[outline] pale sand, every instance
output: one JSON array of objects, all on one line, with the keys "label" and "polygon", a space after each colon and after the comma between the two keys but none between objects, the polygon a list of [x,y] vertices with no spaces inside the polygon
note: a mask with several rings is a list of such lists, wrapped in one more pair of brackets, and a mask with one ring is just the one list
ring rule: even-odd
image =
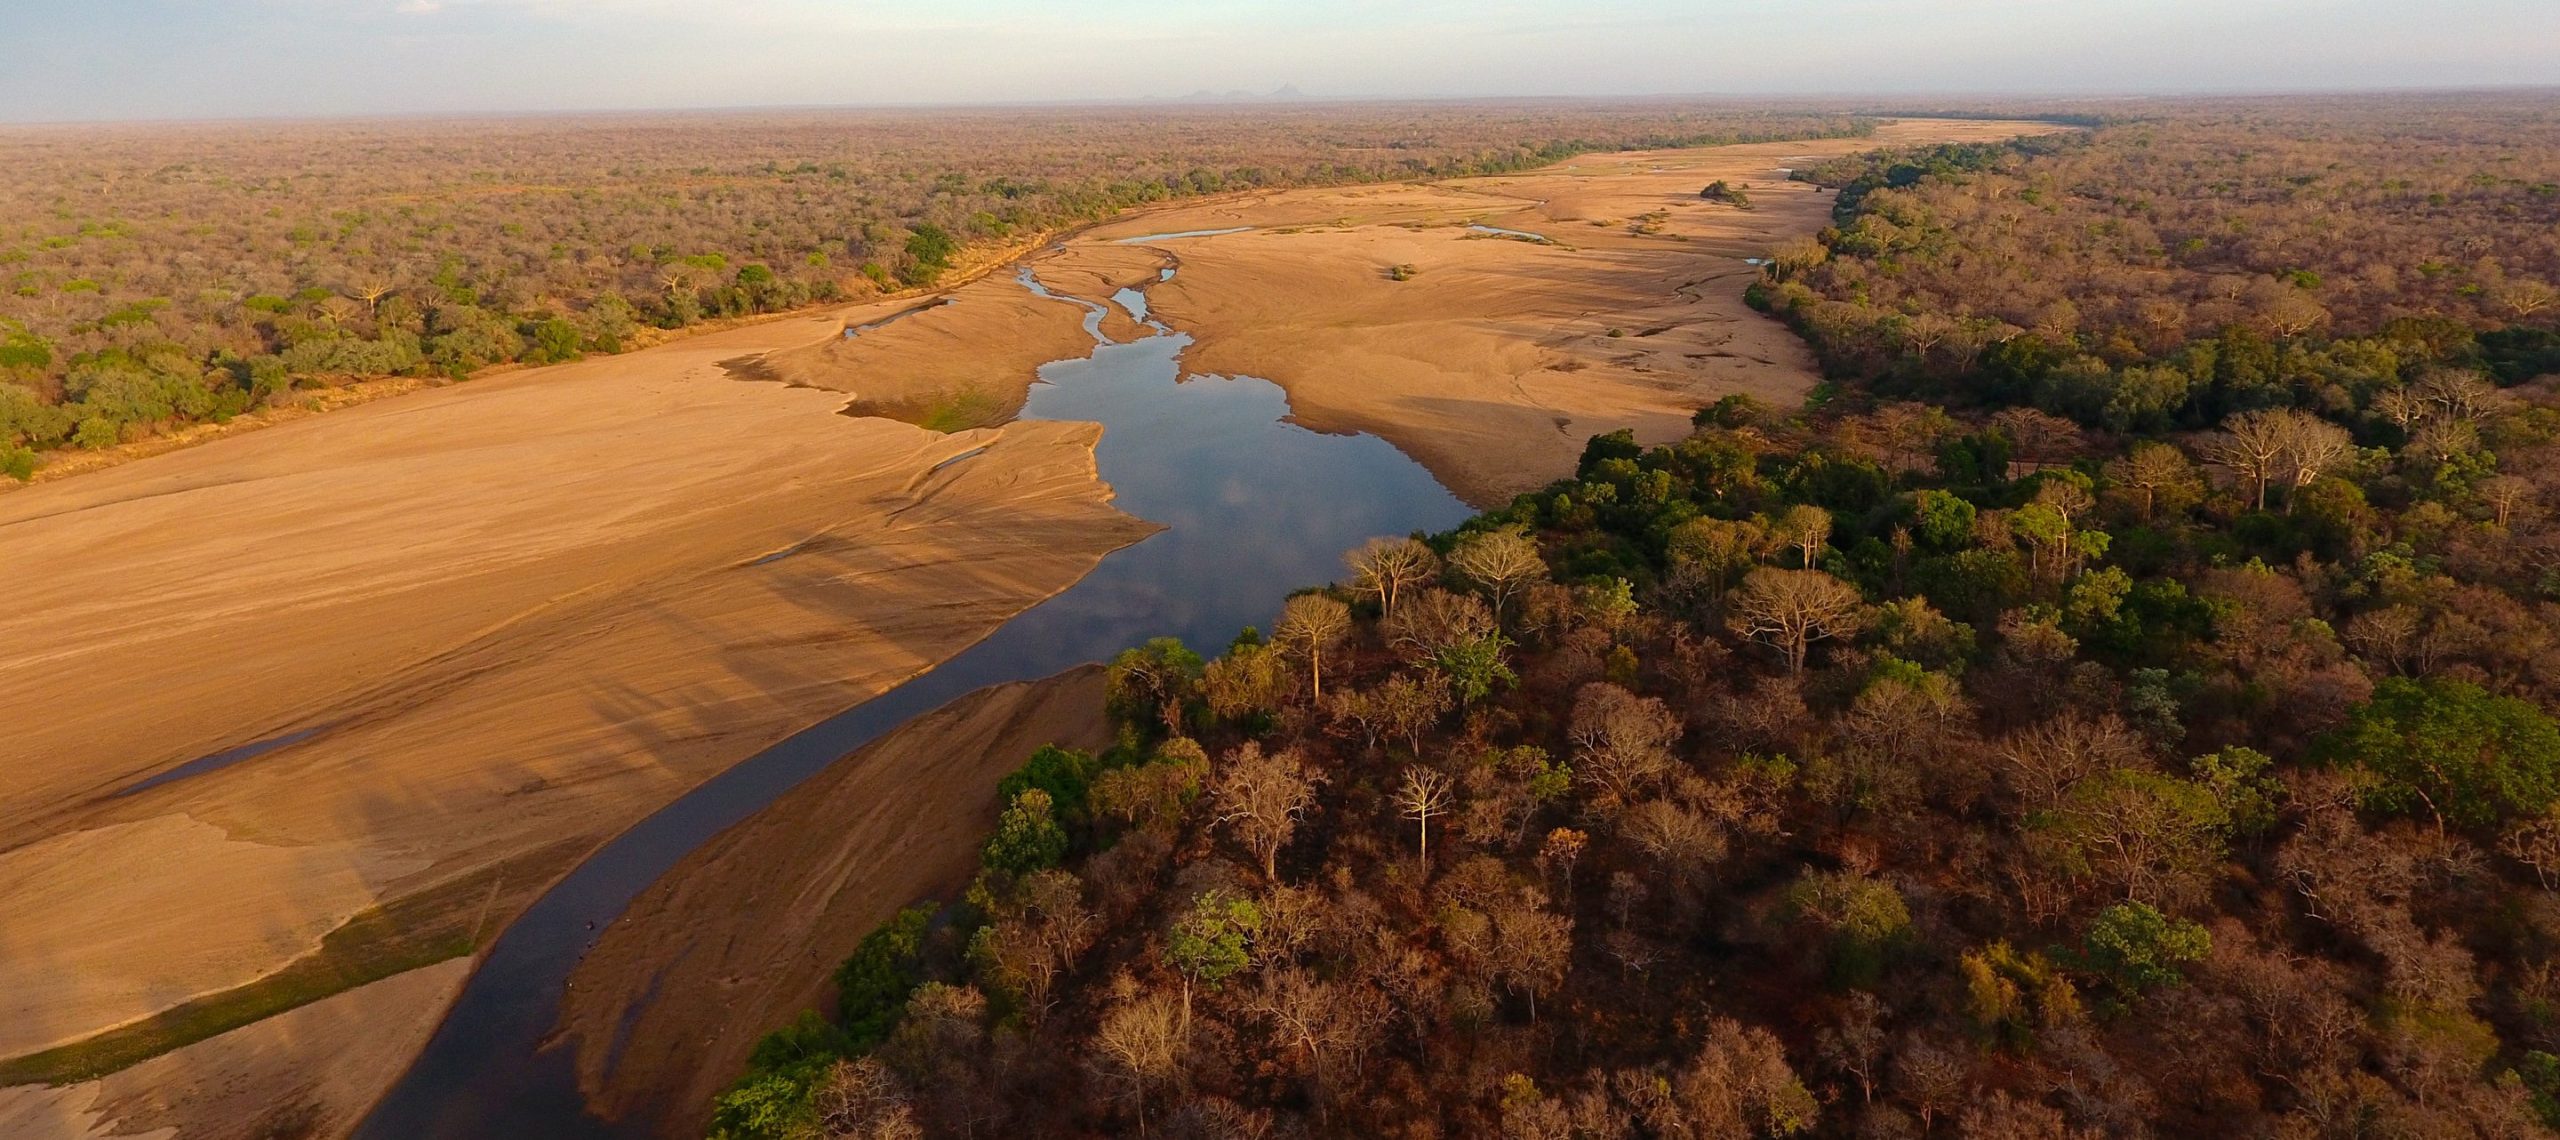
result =
[{"label": "pale sand", "polygon": [[16,1140],[99,1140],[110,1136],[156,1140],[262,1140],[275,1136],[344,1135],[392,1082],[431,1033],[440,1010],[461,988],[470,963],[457,959],[350,990],[135,1066],[105,1079],[54,1088],[28,1086],[0,1089],[0,1135]]},{"label": "pale sand", "polygon": [[[1569,473],[1588,436],[1627,427],[1649,445],[1686,435],[1693,412],[1731,393],[1792,407],[1818,382],[1815,361],[1800,339],[1741,300],[1759,270],[1745,261],[1828,224],[1833,195],[1787,179],[1783,169],[1875,147],[1996,139],[2068,129],[2032,121],[1908,120],[1882,126],[1875,137],[1594,155],[1520,174],[1443,181],[1244,193],[1146,211],[1088,229],[1033,259],[1039,279],[1060,291],[1100,299],[1125,286],[1142,289],[1158,319],[1196,339],[1182,361],[1188,373],[1262,376],[1288,391],[1295,420],[1317,430],[1374,433],[1397,445],[1468,502],[1489,507]],[[781,379],[858,393],[863,411],[934,425],[997,423],[1020,408],[1030,377],[1023,366],[1083,344],[1077,308],[1026,297],[1003,273],[963,290],[964,304],[918,315],[855,340],[770,355],[763,363]],[[992,344],[972,336],[963,316],[973,306],[1019,312],[1017,341]],[[1721,179],[1748,191],[1752,210],[1701,201],[1699,190]],[[1140,329],[1114,305],[1102,331],[1124,341]],[[1474,231],[1471,223],[1544,235],[1546,244]],[[1250,231],[1124,244],[1133,237],[1242,228]],[[1408,281],[1389,276],[1401,264],[1419,271]],[[1180,267],[1171,283],[1154,279],[1165,265]]]},{"label": "pale sand", "polygon": [[572,977],[562,1025],[578,1042],[581,1080],[601,1115],[650,1122],[660,1136],[701,1136],[712,1099],[738,1076],[759,1036],[832,998],[827,978],[861,939],[900,908],[929,895],[951,896],[965,883],[997,811],[995,783],[1044,743],[1099,750],[1112,740],[1103,710],[1103,670],[1087,666],[1042,681],[990,686],[910,723],[826,770],[687,857],[607,929]]},{"label": "pale sand", "polygon": [[[1149,293],[1164,320],[1197,338],[1184,363],[1197,373],[1258,375],[1287,389],[1296,419],[1317,430],[1370,432],[1394,442],[1468,502],[1489,507],[1569,473],[1588,436],[1624,427],[1650,445],[1685,436],[1693,412],[1731,392],[1785,406],[1798,402],[1819,379],[1811,355],[1790,331],[1744,306],[1741,294],[1759,271],[1741,260],[1828,224],[1832,195],[1783,178],[1778,168],[1882,145],[1986,139],[2059,129],[2045,124],[1915,120],[1886,126],[1875,140],[1823,140],[1589,156],[1527,174],[1418,185],[1293,191],[1156,213],[1096,230],[1079,241],[1252,224],[1253,232],[1161,242],[1181,263],[1179,277]],[[1698,190],[1718,178],[1748,188],[1751,211],[1699,201]],[[1473,232],[1470,223],[1546,235],[1548,245]],[[1658,233],[1631,233],[1636,218],[1660,212]],[[1399,282],[1388,271],[1409,263],[1419,274]]]},{"label": "pale sand", "polygon": [[[1019,412],[1028,386],[1041,364],[1088,355],[1096,343],[1084,329],[1087,307],[1034,295],[1010,273],[994,273],[950,293],[949,299],[848,339],[842,337],[757,358],[753,372],[782,382],[841,391],[854,397],[852,411],[948,428],[1002,423]],[[1054,292],[1105,302],[1121,287],[1152,283],[1169,259],[1149,249],[1081,244],[1037,258],[1038,279]],[[1134,339],[1144,332],[1126,312],[1112,304],[1099,330],[1114,342]]]},{"label": "pale sand", "polygon": [[[284,846],[229,839],[221,829],[180,814],[58,835],[0,856],[0,899],[7,900],[8,921],[0,926],[0,1052],[28,1052],[62,1038],[47,1027],[100,1025],[144,1017],[202,992],[247,982],[319,946],[322,935],[371,903],[391,881],[427,866],[423,860],[385,858],[354,842]],[[248,905],[237,891],[207,891],[206,884],[254,884],[258,905]],[[138,857],[150,866],[183,873],[135,873]],[[115,963],[147,963],[149,970],[113,968]]]},{"label": "pale sand", "polygon": [[[1092,465],[1093,425],[1036,423],[945,436],[892,422],[835,415],[841,395],[731,380],[715,361],[834,335],[833,319],[753,326],[633,354],[430,391],[283,425],[0,497],[0,538],[17,592],[1,617],[0,770],[11,774],[0,800],[0,955],[0,1056],[69,1041],[275,969],[351,910],[579,838],[598,842],[737,759],[941,661],[1150,529],[1113,509]],[[106,793],[205,753],[311,726],[321,735],[235,766],[119,799]],[[151,904],[59,931],[31,918],[77,909],[59,885],[78,876]],[[139,844],[81,831],[150,822]],[[177,848],[158,842],[181,815],[199,822]],[[540,883],[513,881],[501,907],[512,907]]]}]

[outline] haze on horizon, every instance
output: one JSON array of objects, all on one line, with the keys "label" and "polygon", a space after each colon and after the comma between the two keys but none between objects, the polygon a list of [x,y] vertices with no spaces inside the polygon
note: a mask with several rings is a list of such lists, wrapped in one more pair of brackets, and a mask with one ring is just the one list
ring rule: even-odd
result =
[{"label": "haze on horizon", "polygon": [[76,4],[13,3],[0,10],[0,121],[45,121],[818,105],[896,105],[1125,100],[1289,86],[1319,98],[1522,96],[2228,92],[2560,84],[2560,6],[2541,0],[2101,0],[1423,0],[1387,6],[1353,0],[1198,0],[1178,5],[1112,0],[746,0],[725,6],[687,0],[99,0]]}]

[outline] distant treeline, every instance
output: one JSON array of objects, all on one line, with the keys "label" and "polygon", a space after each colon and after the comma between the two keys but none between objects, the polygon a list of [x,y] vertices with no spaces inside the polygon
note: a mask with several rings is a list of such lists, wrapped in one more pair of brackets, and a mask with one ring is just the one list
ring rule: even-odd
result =
[{"label": "distant treeline", "polygon": [[1523,169],[1594,150],[1867,134],[1870,118],[1717,106],[1527,103],[1316,108],[647,117],[226,127],[28,129],[0,134],[0,469],[23,476],[46,447],[106,447],[175,425],[224,418],[286,398],[295,388],[385,375],[461,375],[498,362],[548,363],[630,347],[636,333],[930,285],[968,252],[1177,197],[1265,187],[1482,174]]},{"label": "distant treeline", "polygon": [[2208,426],[2235,412],[2304,400],[2333,411],[2353,406],[2430,364],[2480,368],[2509,384],[2560,368],[2560,102],[2484,101],[2242,106],[2114,125],[2091,133],[1853,156],[1805,168],[1797,177],[1838,188],[1834,229],[1779,251],[1756,299],[1790,319],[1819,350],[1831,375],[1895,396],[1975,403],[2020,403],[2113,431]]}]

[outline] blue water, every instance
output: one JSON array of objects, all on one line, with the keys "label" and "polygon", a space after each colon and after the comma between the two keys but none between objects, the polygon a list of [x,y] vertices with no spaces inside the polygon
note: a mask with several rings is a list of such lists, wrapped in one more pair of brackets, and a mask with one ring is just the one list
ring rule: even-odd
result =
[{"label": "blue water", "polygon": [[1552,239],[1540,234],[1512,229],[1508,229],[1480,224],[1471,224],[1466,228],[1478,233],[1524,240],[1540,243],[1552,243]]},{"label": "blue water", "polygon": [[1417,464],[1375,436],[1317,434],[1282,421],[1290,410],[1283,390],[1262,379],[1181,378],[1180,357],[1190,338],[1171,332],[1124,344],[1100,343],[1090,357],[1043,366],[1023,418],[1098,421],[1106,427],[1095,456],[1120,508],[1168,529],[1108,556],[1081,582],[1017,617],[940,667],[798,734],[720,774],[611,841],[531,906],[500,937],[424,1051],[357,1133],[373,1139],[612,1136],[617,1130],[588,1115],[575,1083],[571,1045],[549,1042],[567,977],[601,930],[683,856],[835,760],[909,719],[987,684],[1043,677],[1166,634],[1213,653],[1245,625],[1268,625],[1289,590],[1338,578],[1341,553],[1370,537],[1447,529],[1472,513]]},{"label": "blue water", "polygon": [[186,762],[137,782],[114,793],[116,797],[128,796],[168,783],[207,773],[255,758],[317,736],[332,726],[322,725],[283,734],[218,752]]}]

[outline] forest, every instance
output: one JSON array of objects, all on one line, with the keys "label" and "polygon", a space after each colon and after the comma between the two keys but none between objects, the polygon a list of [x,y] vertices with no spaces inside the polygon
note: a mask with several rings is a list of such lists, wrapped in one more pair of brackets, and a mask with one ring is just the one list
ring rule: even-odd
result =
[{"label": "forest", "polygon": [[1864,134],[1872,119],[1738,104],[1519,102],[1298,107],[783,113],[46,128],[0,130],[0,470],[25,479],[52,447],[101,448],[298,399],[297,391],[380,376],[462,377],[490,365],[552,363],[635,347],[657,331],[929,286],[974,250],[993,254],[1129,207],[1181,196],[1295,185],[1488,173],[1548,163],[1586,150]]},{"label": "forest", "polygon": [[876,932],[835,972],[833,1003],[770,1035],[712,1117],[714,1137],[1110,1136],[1953,1137],[1975,1140],[2164,1136],[2502,1138],[2560,1132],[2560,398],[2552,308],[2532,300],[2560,275],[2552,110],[2273,102],[2116,123],[2067,140],[1871,157],[1803,172],[1842,189],[1836,227],[1772,262],[1754,293],[1815,345],[1833,382],[1801,410],[1730,398],[1700,410],[1689,438],[1647,449],[1623,432],[1592,438],[1575,475],[1443,534],[1374,542],[1212,658],[1158,640],[1111,663],[1116,746],[1099,755],[1045,748],[1002,784],[1005,809],[963,898],[919,904]]}]

